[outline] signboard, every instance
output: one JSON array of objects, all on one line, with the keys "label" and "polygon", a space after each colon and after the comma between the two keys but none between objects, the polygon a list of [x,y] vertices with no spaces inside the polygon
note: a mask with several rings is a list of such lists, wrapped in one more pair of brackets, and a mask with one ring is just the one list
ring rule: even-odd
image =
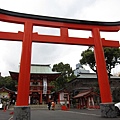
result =
[{"label": "signboard", "polygon": [[47,78],[43,78],[43,94],[47,94]]}]

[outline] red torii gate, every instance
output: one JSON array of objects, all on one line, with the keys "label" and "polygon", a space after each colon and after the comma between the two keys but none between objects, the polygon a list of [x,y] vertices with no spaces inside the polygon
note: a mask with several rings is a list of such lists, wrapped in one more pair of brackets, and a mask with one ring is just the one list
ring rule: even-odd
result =
[{"label": "red torii gate", "polygon": [[[104,55],[103,47],[120,47],[119,41],[104,40],[106,39],[100,37],[100,31],[112,32],[116,32],[120,30],[120,22],[101,22],[89,21],[79,20],[69,19],[50,17],[42,16],[27,14],[20,13],[8,11],[1,9],[0,10],[0,21],[9,22],[11,23],[22,24],[24,25],[24,32],[13,33],[11,32],[0,32],[0,39],[5,40],[18,41],[22,41],[22,52],[21,56],[20,69],[18,85],[18,90],[17,101],[16,106],[28,106],[29,93],[30,81],[30,74],[31,56],[31,52],[32,42],[50,43],[61,44],[82,45],[90,46],[94,46],[95,58],[97,66],[98,79],[100,90],[101,99],[102,103],[108,103],[112,102],[112,100],[110,88],[106,66]],[[39,34],[37,33],[33,33],[33,26],[40,26],[58,28],[60,29],[60,36],[46,35]],[[92,37],[88,38],[83,38],[69,37],[68,34],[68,29],[81,30],[87,30],[92,32]]]}]

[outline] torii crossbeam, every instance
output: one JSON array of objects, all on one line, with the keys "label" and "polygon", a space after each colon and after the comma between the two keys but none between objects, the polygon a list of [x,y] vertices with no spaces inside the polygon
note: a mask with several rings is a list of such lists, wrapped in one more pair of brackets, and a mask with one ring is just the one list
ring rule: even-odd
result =
[{"label": "torii crossbeam", "polygon": [[[22,41],[22,51],[20,64],[20,68],[18,86],[18,90],[17,101],[16,106],[28,106],[29,93],[30,81],[30,72],[31,58],[31,54],[32,42],[44,43],[65,44],[77,45],[94,46],[95,58],[97,67],[98,79],[100,90],[101,99],[102,103],[108,103],[112,102],[112,100],[110,88],[106,66],[104,55],[103,47],[120,47],[119,41],[109,40],[104,40],[106,39],[100,37],[100,31],[111,32],[116,32],[120,30],[120,22],[103,22],[91,21],[79,20],[60,18],[43,16],[27,14],[14,12],[1,9],[0,10],[0,21],[9,22],[11,23],[22,24],[24,25],[24,32],[13,33],[11,32],[0,32],[0,39],[5,40],[18,41]],[[46,35],[35,33],[33,33],[33,26],[42,26],[46,27],[59,28],[60,30],[60,36]],[[91,31],[92,33],[92,37],[88,38],[69,37],[68,33],[68,29],[80,30],[84,30]]]}]

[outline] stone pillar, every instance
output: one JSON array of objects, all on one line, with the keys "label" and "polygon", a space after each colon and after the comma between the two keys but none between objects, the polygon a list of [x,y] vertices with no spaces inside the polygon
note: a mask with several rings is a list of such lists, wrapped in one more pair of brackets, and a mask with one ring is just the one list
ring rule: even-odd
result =
[{"label": "stone pillar", "polygon": [[109,118],[113,118],[117,117],[117,112],[116,114],[114,103],[102,103],[100,104],[101,116],[104,117]]},{"label": "stone pillar", "polygon": [[15,106],[14,109],[14,113],[13,120],[31,120],[31,116],[30,107],[28,106]]}]

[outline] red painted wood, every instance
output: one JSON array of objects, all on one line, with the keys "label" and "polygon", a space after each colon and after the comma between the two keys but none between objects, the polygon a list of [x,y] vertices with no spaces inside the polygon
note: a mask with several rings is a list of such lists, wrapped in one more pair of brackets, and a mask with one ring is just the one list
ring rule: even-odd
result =
[{"label": "red painted wood", "polygon": [[[37,33],[32,33],[32,42],[36,42],[47,43],[64,44],[69,44],[73,45],[71,44],[78,45],[93,46],[94,46],[94,44],[93,37],[85,38],[68,37],[66,36],[67,37],[59,36],[45,35],[41,35]],[[5,40],[18,41],[22,41],[23,37],[23,34],[25,33],[21,32],[16,33],[8,32],[0,32],[0,39]],[[102,45],[105,47],[119,47],[120,45],[119,46],[119,41],[111,40],[105,40],[103,37],[102,39]]]},{"label": "red painted wood", "polygon": [[[102,49],[103,46],[112,47],[120,47],[120,45],[118,41],[109,41],[100,38],[100,31],[111,31],[111,32],[115,31],[119,31],[120,27],[120,26],[103,26],[79,24],[67,23],[58,22],[43,20],[37,20],[26,18],[14,17],[16,16],[0,14],[0,21],[15,23],[20,24],[24,24],[24,33],[20,32],[16,33],[6,32],[0,32],[0,39],[5,40],[22,41],[22,52],[20,65],[20,69],[18,86],[17,105],[17,106],[21,106],[28,105],[29,92],[30,82],[30,74],[31,56],[31,52],[32,42],[42,42],[46,43],[65,44],[70,44],[81,45],[94,46],[95,50],[95,56],[96,60],[98,77],[100,89],[101,96],[102,102],[112,102],[110,88],[109,84],[108,79],[105,62],[104,58],[103,47]],[[60,36],[40,35],[32,32],[33,25],[58,28],[60,29]],[[93,37],[91,38],[82,38],[68,37],[68,29],[83,30],[87,30],[92,31]]]},{"label": "red painted wood", "polygon": [[16,33],[8,32],[0,32],[0,39],[5,40],[18,41],[22,41],[23,37],[23,34],[25,33],[21,32]]},{"label": "red painted wood", "polygon": [[13,16],[8,15],[0,14],[0,21],[9,22],[14,23],[23,24],[27,21],[29,21],[33,23],[33,25],[49,27],[53,27],[57,28],[64,27],[70,29],[86,30],[92,30],[94,28],[99,28],[100,31],[104,31],[108,32],[112,31],[110,32],[115,32],[119,31],[120,27],[120,26],[102,26],[92,25],[78,24],[68,23],[58,22],[41,20],[37,20],[26,18],[15,17]]},{"label": "red painted wood", "polygon": [[101,40],[100,35],[99,29],[98,28],[94,28],[96,29],[93,29],[92,33],[94,38],[94,46],[95,44],[94,49],[95,57],[97,69],[98,80],[99,84],[101,99],[102,103],[112,102],[112,98],[110,88],[108,77],[108,76],[106,68],[106,61],[105,63],[104,53]]},{"label": "red painted wood", "polygon": [[69,44],[73,45],[71,44],[78,45],[87,45],[91,46],[94,45],[93,42],[93,38],[83,38],[69,37],[57,36],[43,35],[33,34],[33,41],[36,42],[50,43],[59,44]]},{"label": "red painted wood", "polygon": [[120,46],[119,41],[112,40],[108,40],[102,39],[102,43],[103,47],[119,47]]},{"label": "red painted wood", "polygon": [[31,59],[31,55],[32,39],[32,32],[33,26],[31,22],[26,22],[24,28],[24,35],[22,45],[22,52],[20,66],[19,78],[18,85],[17,103],[15,104],[18,106],[24,106],[22,105],[27,106],[28,104],[29,97],[30,81],[30,73]]}]

